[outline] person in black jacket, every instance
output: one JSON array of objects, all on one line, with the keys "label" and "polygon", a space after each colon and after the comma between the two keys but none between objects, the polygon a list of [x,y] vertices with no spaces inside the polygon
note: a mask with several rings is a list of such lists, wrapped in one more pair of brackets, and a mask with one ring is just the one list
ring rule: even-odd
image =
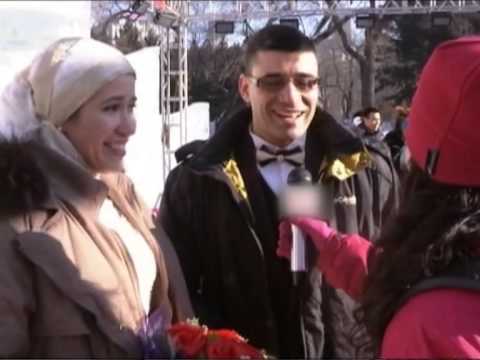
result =
[{"label": "person in black jacket", "polygon": [[357,128],[357,132],[364,142],[370,146],[375,148],[380,151],[386,156],[390,156],[390,149],[384,141],[382,131],[381,132],[382,119],[380,111],[375,107],[366,107],[360,114],[361,122]]},{"label": "person in black jacket", "polygon": [[407,126],[409,109],[399,106],[395,108],[397,114],[394,129],[387,134],[384,139],[385,143],[389,146],[391,152],[392,158],[394,164],[398,174],[404,174],[408,169],[408,162],[407,149],[405,146],[405,141],[404,137],[406,128]]},{"label": "person in black jacket", "polygon": [[281,358],[353,357],[366,354],[361,348],[359,352],[350,336],[355,325],[352,312],[355,305],[351,299],[322,284],[321,274],[314,268],[314,251],[308,253],[310,258],[308,274],[298,286],[294,287],[288,261],[276,256],[279,216],[276,198],[285,185],[289,172],[297,166],[304,166],[311,172],[314,183],[326,192],[325,204],[330,214],[330,224],[346,232],[358,232],[374,239],[387,216],[396,206],[396,177],[391,162],[374,148],[365,145],[318,106],[318,64],[313,42],[299,31],[288,26],[270,25],[255,34],[247,41],[243,63],[243,71],[239,79],[239,92],[246,106],[231,118],[224,121],[215,134],[207,142],[188,144],[177,153],[179,164],[169,175],[165,186],[158,220],[165,229],[176,249],[185,274],[195,311],[201,323],[214,327],[234,328],[254,345]]}]

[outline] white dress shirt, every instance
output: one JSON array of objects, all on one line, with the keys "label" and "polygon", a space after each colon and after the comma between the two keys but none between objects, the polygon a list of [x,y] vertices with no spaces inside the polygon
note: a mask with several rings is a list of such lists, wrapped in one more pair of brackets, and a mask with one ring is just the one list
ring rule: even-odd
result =
[{"label": "white dress shirt", "polygon": [[[287,177],[291,170],[295,168],[295,166],[285,161],[281,161],[277,160],[263,166],[260,166],[257,161],[257,166],[261,174],[271,189],[277,196],[283,189],[287,183]],[[302,164],[304,161],[305,135],[295,140],[284,148],[279,147],[269,143],[253,133],[250,128],[250,133],[256,149],[259,149],[263,144],[275,151],[281,150],[285,150],[300,146],[303,151],[303,157]]]}]

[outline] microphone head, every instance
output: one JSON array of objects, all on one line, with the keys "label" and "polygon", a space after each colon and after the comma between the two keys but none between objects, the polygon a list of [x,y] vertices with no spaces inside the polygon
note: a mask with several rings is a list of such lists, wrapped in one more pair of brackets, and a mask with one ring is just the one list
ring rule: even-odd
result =
[{"label": "microphone head", "polygon": [[287,184],[290,185],[304,185],[309,184],[312,182],[312,178],[311,174],[306,168],[302,167],[297,167],[290,171],[288,175],[287,180]]},{"label": "microphone head", "polygon": [[296,215],[313,216],[320,216],[321,196],[318,188],[312,184],[312,177],[309,171],[302,167],[297,167],[290,172],[287,178],[287,185],[284,190],[280,193],[279,202],[280,216],[292,216]]}]

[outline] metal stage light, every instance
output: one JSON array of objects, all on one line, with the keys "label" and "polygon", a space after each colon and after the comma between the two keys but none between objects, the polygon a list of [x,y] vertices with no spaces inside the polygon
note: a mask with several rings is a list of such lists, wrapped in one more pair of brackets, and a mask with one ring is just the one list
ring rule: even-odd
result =
[{"label": "metal stage light", "polygon": [[373,27],[375,20],[374,16],[372,15],[357,15],[355,20],[355,24],[357,28],[361,29],[365,29]]},{"label": "metal stage light", "polygon": [[282,18],[279,20],[279,24],[292,27],[296,29],[299,29],[299,19],[297,18]]},{"label": "metal stage light", "polygon": [[447,27],[449,26],[451,22],[451,18],[450,14],[446,13],[433,13],[431,16],[431,21],[432,27]]},{"label": "metal stage light", "polygon": [[234,26],[236,24],[232,21],[216,21],[215,24],[215,33],[220,34],[230,34],[234,33]]}]

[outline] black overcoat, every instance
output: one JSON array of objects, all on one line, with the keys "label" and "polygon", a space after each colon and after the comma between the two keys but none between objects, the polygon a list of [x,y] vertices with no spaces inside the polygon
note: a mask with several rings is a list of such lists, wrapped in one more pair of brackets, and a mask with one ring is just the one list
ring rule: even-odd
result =
[{"label": "black overcoat", "polygon": [[[256,163],[253,143],[248,131],[252,113],[246,108],[224,123],[208,141],[188,144],[177,152],[180,163],[168,176],[162,199],[159,220],[173,243],[180,259],[196,313],[201,322],[211,327],[233,328],[252,343],[279,357],[318,358],[325,356],[352,357],[360,353],[351,346],[352,301],[321,282],[321,276],[314,266],[315,250],[310,248],[311,268],[307,277],[298,289],[292,286],[287,260],[275,256],[278,219],[272,196],[265,191]],[[311,171],[314,181],[326,191],[330,224],[343,232],[356,232],[374,240],[387,215],[396,205],[396,177],[390,159],[365,146],[357,137],[342,127],[326,112],[318,109],[307,133],[306,141],[305,166]]]}]

